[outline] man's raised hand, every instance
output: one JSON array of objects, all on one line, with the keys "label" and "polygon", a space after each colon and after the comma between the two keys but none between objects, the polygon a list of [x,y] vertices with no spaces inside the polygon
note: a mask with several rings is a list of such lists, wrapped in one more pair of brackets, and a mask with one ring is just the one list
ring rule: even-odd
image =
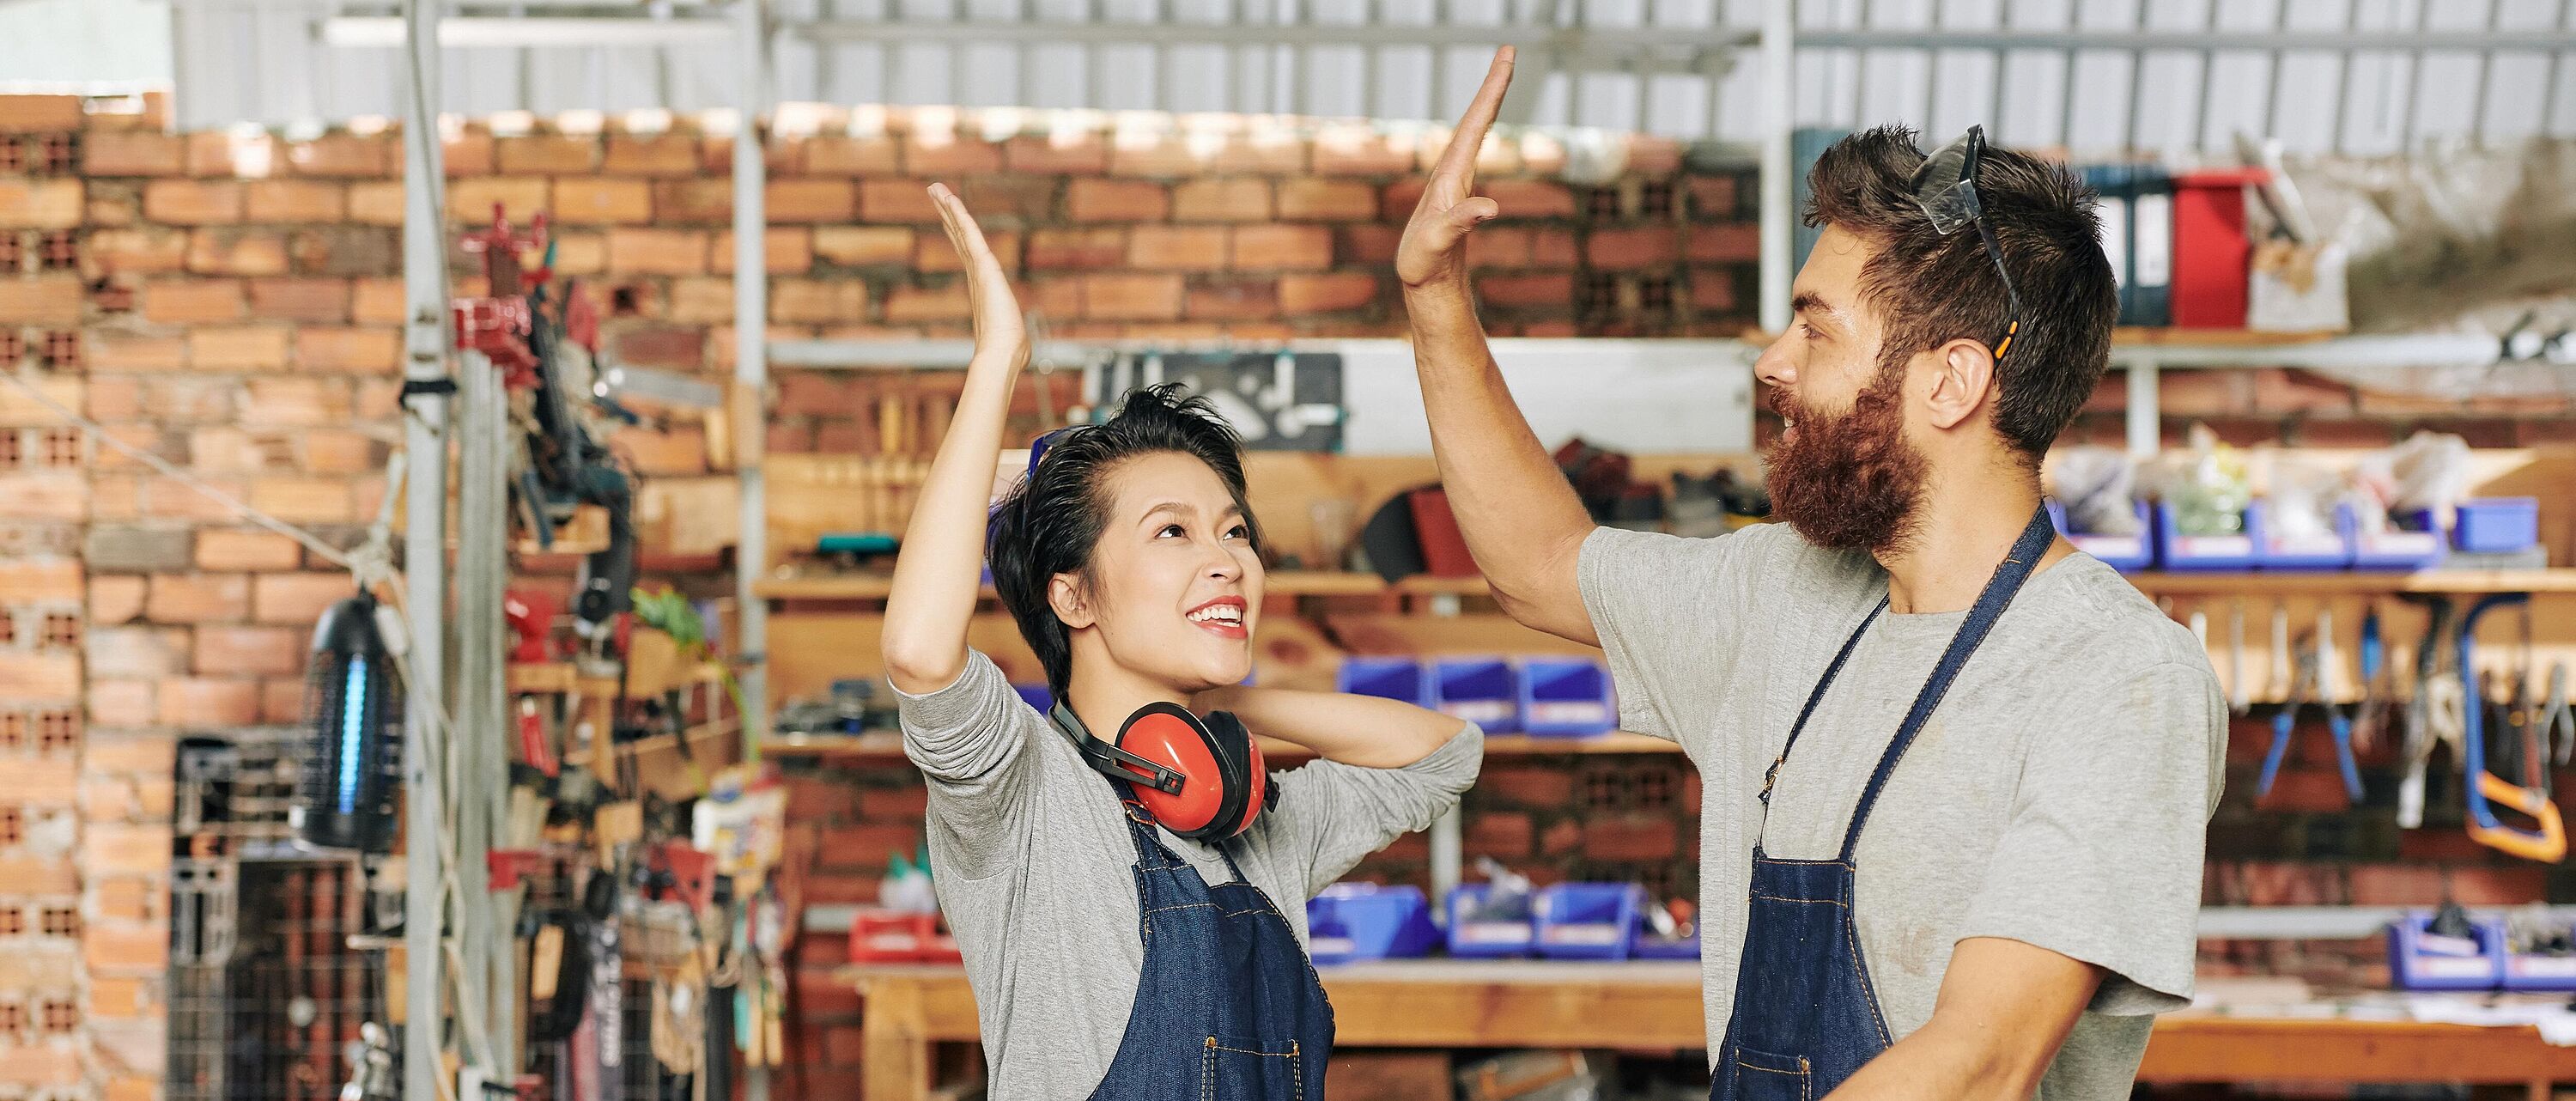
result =
[{"label": "man's raised hand", "polygon": [[1507,45],[1498,49],[1483,84],[1459,122],[1406,227],[1396,257],[1397,275],[1407,289],[1443,283],[1464,284],[1466,233],[1475,226],[1501,213],[1493,199],[1473,195],[1475,163],[1485,138],[1497,116],[1514,68],[1514,48]]}]

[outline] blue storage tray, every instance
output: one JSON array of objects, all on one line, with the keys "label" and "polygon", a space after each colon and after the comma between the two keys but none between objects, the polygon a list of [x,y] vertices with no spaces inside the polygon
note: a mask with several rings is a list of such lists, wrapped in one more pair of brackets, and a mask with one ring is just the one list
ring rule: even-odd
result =
[{"label": "blue storage tray", "polygon": [[2260,544],[2259,510],[2249,509],[2245,518],[2245,530],[2239,534],[2212,536],[2184,536],[2175,532],[2173,511],[2168,503],[2158,502],[2152,512],[2157,557],[2160,568],[2170,571],[2243,571],[2255,568]]},{"label": "blue storage tray", "polygon": [[1663,938],[1642,930],[1637,936],[1632,956],[1638,959],[1670,960],[1679,959],[1698,959],[1701,955],[1701,942],[1697,933],[1681,938]]},{"label": "blue storage tray", "polygon": [[1518,733],[1520,726],[1518,673],[1509,662],[1499,658],[1457,658],[1436,661],[1432,674],[1435,709],[1456,718],[1477,723],[1486,733]]},{"label": "blue storage tray", "polygon": [[2474,940],[2437,937],[2428,931],[2435,914],[2420,911],[2407,913],[2389,927],[2388,956],[2393,985],[2403,990],[2489,990],[2499,988],[2503,979],[2503,932],[2500,922],[2473,920]]},{"label": "blue storage tray", "polygon": [[1543,957],[1561,959],[1624,960],[1630,957],[1641,925],[1644,893],[1636,884],[1567,883],[1541,888],[1533,902],[1537,952]]},{"label": "blue storage tray", "polygon": [[2431,510],[2419,510],[2390,515],[2393,527],[2379,532],[2356,530],[2354,568],[2358,570],[2387,570],[2410,571],[2428,568],[2439,563],[2445,556],[2448,543],[2445,534],[2434,521]]},{"label": "blue storage tray", "polygon": [[1427,898],[1420,888],[1409,886],[1381,886],[1363,883],[1338,883],[1327,888],[1308,903],[1310,957],[1318,964],[1426,956],[1441,939],[1441,931],[1431,920]]},{"label": "blue storage tray", "polygon": [[2472,498],[2459,503],[2453,533],[2453,546],[2462,552],[2495,554],[2520,552],[2538,543],[2538,501],[2532,497]]},{"label": "blue storage tray", "polygon": [[1023,701],[1043,715],[1048,714],[1052,707],[1053,700],[1049,686],[1042,684],[1013,684],[1013,689]]},{"label": "blue storage tray", "polygon": [[1473,958],[1517,957],[1530,955],[1535,939],[1535,931],[1530,921],[1468,921],[1463,918],[1470,904],[1481,901],[1490,889],[1488,884],[1461,884],[1450,891],[1446,899],[1447,927],[1445,933],[1446,948],[1451,956]]},{"label": "blue storage tray", "polygon": [[2142,500],[2134,503],[2138,524],[2138,534],[2127,536],[2103,535],[2070,531],[2068,518],[2063,504],[2052,498],[2046,506],[2059,533],[2079,549],[2121,572],[2132,572],[2145,569],[2154,561],[2154,533],[2148,504]]},{"label": "blue storage tray", "polygon": [[2258,566],[2266,570],[2295,571],[2325,571],[2349,569],[2353,564],[2355,519],[2348,505],[2336,505],[2330,532],[2293,540],[2278,533],[2266,502],[2257,501],[2249,509],[2249,524],[2260,533]]},{"label": "blue storage tray", "polygon": [[1435,703],[1430,680],[1422,663],[1410,657],[1371,657],[1349,656],[1343,658],[1337,672],[1336,687],[1338,692],[1384,698],[1430,707]]},{"label": "blue storage tray", "polygon": [[1599,662],[1584,658],[1527,658],[1521,662],[1519,704],[1523,731],[1536,736],[1589,736],[1611,731],[1618,725],[1608,669]]}]

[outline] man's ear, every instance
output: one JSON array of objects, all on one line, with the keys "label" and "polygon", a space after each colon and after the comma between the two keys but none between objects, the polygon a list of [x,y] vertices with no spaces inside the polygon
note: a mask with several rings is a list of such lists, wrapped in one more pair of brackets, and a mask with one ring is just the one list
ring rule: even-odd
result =
[{"label": "man's ear", "polygon": [[1068,572],[1054,575],[1050,580],[1048,593],[1051,606],[1058,619],[1065,623],[1069,629],[1081,629],[1092,625],[1095,621],[1078,574]]},{"label": "man's ear", "polygon": [[1965,422],[1985,405],[1992,393],[1996,364],[1990,350],[1983,343],[1963,338],[1950,341],[1931,351],[1932,384],[1925,400],[1933,428],[1947,430]]}]

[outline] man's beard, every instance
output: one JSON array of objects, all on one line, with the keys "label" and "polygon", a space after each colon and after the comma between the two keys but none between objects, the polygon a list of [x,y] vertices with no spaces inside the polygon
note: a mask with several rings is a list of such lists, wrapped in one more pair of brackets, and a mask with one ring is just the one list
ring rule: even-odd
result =
[{"label": "man's beard", "polygon": [[1876,555],[1901,547],[1912,537],[1917,524],[1916,509],[1928,476],[1925,456],[1904,439],[1901,404],[1902,371],[1886,372],[1857,395],[1851,411],[1834,418],[1801,407],[1787,390],[1774,390],[1772,408],[1794,425],[1794,435],[1785,434],[1766,450],[1767,484],[1774,513],[1808,541],[1833,550],[1863,550]]}]

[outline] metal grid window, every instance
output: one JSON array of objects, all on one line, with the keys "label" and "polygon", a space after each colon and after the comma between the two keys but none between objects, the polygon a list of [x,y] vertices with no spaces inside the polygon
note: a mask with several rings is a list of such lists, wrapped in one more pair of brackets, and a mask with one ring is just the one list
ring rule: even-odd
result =
[{"label": "metal grid window", "polygon": [[40,645],[50,648],[77,648],[80,644],[82,635],[81,620],[76,614],[61,612],[54,612],[45,614],[43,622],[43,632]]},{"label": "metal grid window", "polygon": [[73,230],[46,231],[40,238],[39,265],[42,270],[73,270],[79,266],[80,253],[78,236]]},{"label": "metal grid window", "polygon": [[82,363],[81,349],[82,345],[81,336],[78,332],[57,330],[46,332],[40,356],[47,367],[60,370],[79,368]]},{"label": "metal grid window", "polygon": [[76,1003],[60,1000],[48,1000],[42,1004],[42,1028],[45,1033],[57,1035],[69,1033],[77,1029],[80,1019],[80,1013]]},{"label": "metal grid window", "polygon": [[50,906],[43,909],[41,917],[41,932],[47,936],[69,938],[80,936],[83,921],[78,908],[70,906]]},{"label": "metal grid window", "polygon": [[67,710],[38,712],[36,719],[38,750],[48,753],[67,751],[77,746],[80,735],[80,723],[75,713]]}]

